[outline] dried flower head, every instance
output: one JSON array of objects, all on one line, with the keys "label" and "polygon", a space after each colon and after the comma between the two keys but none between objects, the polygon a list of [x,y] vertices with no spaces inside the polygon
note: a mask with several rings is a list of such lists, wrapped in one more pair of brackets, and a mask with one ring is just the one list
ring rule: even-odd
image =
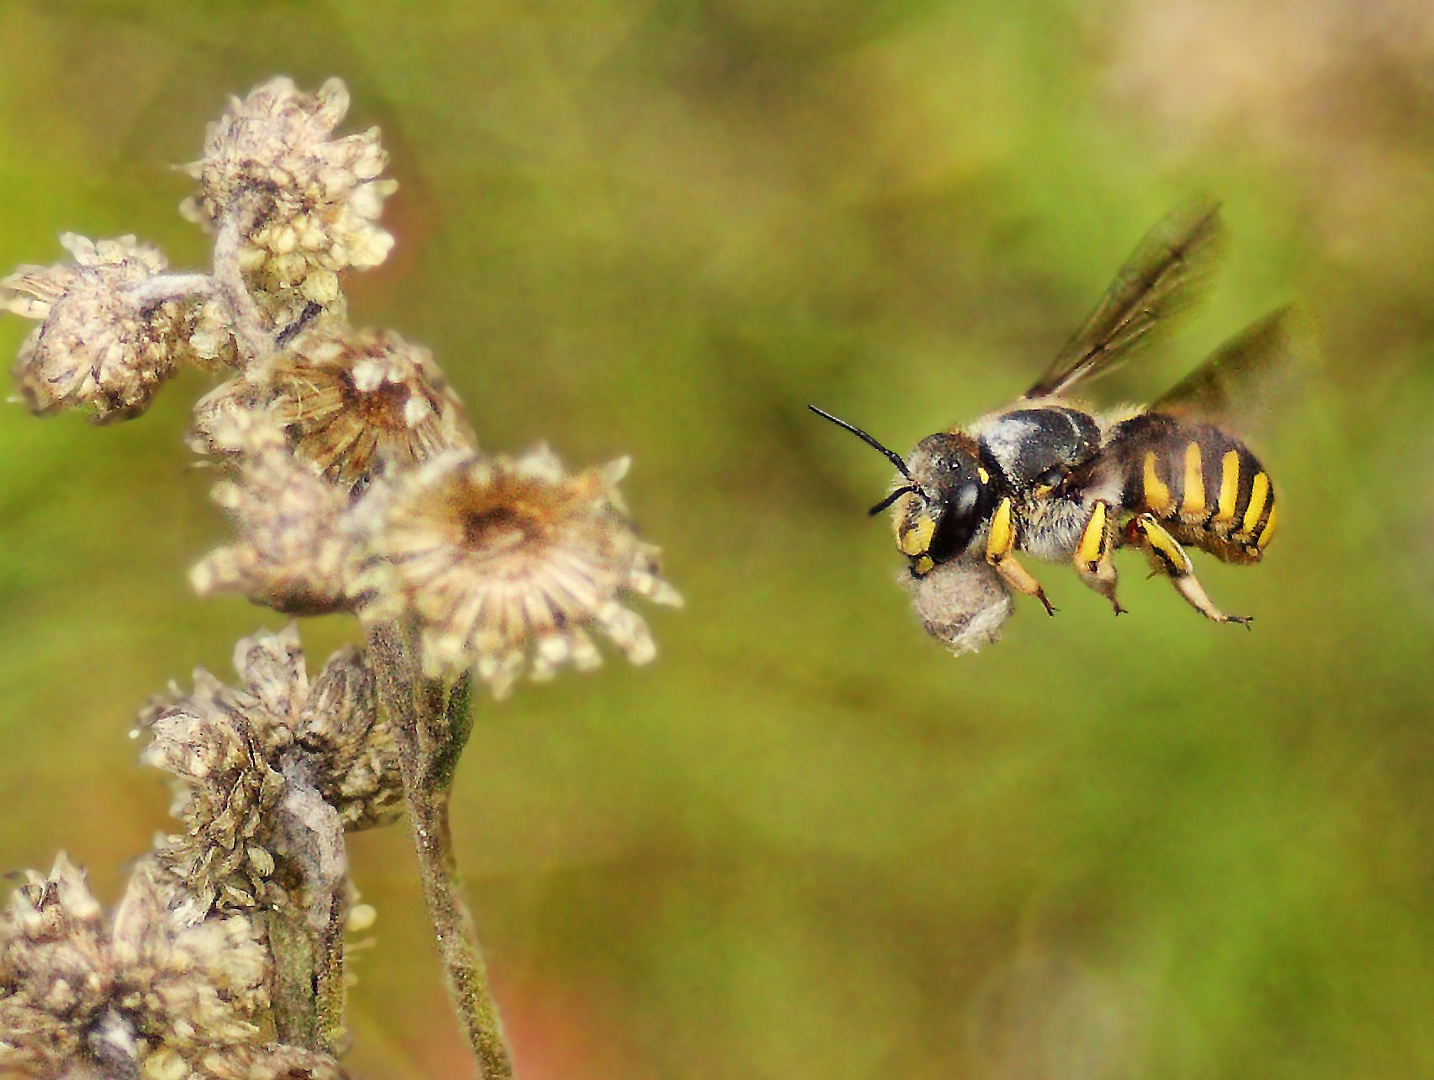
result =
[{"label": "dried flower head", "polygon": [[32,871],[12,897],[9,909],[0,920],[0,1065],[39,1074],[87,1055],[86,1029],[101,1018],[109,997],[107,934],[101,907],[89,892],[83,874],[61,854],[47,879]]},{"label": "dried flower head", "polygon": [[184,168],[199,182],[199,193],[182,204],[181,213],[215,233],[234,214],[244,215],[246,224],[240,259],[252,282],[271,294],[296,291],[306,299],[328,306],[339,298],[338,273],[346,269],[374,267],[384,260],[394,240],[376,224],[385,197],[397,188],[396,180],[379,178],[388,161],[377,128],[335,139],[329,137],[349,109],[349,94],[341,79],[329,79],[315,95],[299,92],[289,78],[277,77],[255,88],[244,100],[234,99],[225,115],[208,129],[203,157]]},{"label": "dried flower head", "polygon": [[209,298],[194,304],[188,309],[185,336],[187,347],[184,356],[196,366],[206,371],[221,371],[227,368],[238,368],[241,364],[237,344],[227,311],[219,301]]},{"label": "dried flower head", "polygon": [[[176,687],[154,700],[140,716],[140,727],[153,735],[141,758],[178,778],[173,812],[184,832],[167,838],[157,851],[160,862],[182,882],[188,897],[181,914],[200,919],[212,909],[243,909],[286,904],[286,893],[273,879],[279,860],[292,855],[299,878],[311,877],[304,852],[295,851],[291,823],[296,816],[311,818],[294,783],[298,767],[345,827],[359,828],[393,819],[400,789],[396,749],[386,728],[379,723],[371,678],[357,649],[337,652],[310,686],[295,626],[276,633],[262,632],[237,643],[234,662],[245,688],[229,688],[201,668],[195,672],[193,693],[183,694]],[[300,881],[310,892],[316,882]]]},{"label": "dried flower head", "polygon": [[284,444],[276,427],[257,415],[264,409],[265,393],[259,383],[242,375],[220,384],[198,400],[193,407],[191,427],[185,439],[188,446],[195,454],[237,460],[245,453],[258,453],[269,447],[277,448]]},{"label": "dried flower head", "polygon": [[324,800],[337,811],[345,830],[355,831],[390,822],[399,814],[402,794],[397,746],[387,725],[379,721],[374,677],[361,649],[349,647],[334,653],[303,696],[296,733],[296,741],[314,765],[313,774]]},{"label": "dried flower head", "polygon": [[184,360],[213,365],[233,361],[233,341],[216,321],[218,312],[211,304],[171,299],[157,301],[147,295],[144,287],[167,268],[160,251],[129,236],[96,242],[67,233],[60,240],[76,261],[51,267],[24,266],[0,282],[0,306],[25,317],[43,321],[22,346],[14,372],[18,389],[31,411],[41,415],[65,408],[91,407],[95,422],[134,418],[147,408],[161,383],[173,375]]},{"label": "dried flower head", "polygon": [[462,406],[427,349],[413,345],[391,331],[358,330],[325,322],[306,332],[272,362],[216,389],[197,406],[190,444],[198,453],[213,453],[216,441],[210,429],[236,412],[261,408],[284,431],[295,454],[325,477],[346,487],[364,484],[380,467],[408,467],[446,450],[473,446],[473,439],[464,420]]},{"label": "dried flower head", "polygon": [[216,483],[211,497],[229,514],[239,534],[236,542],[213,552],[191,570],[191,584],[201,596],[222,591],[240,592],[255,602],[289,614],[316,614],[349,609],[347,582],[355,544],[348,525],[348,496],[344,491],[322,480],[294,457],[282,432],[233,396],[211,397],[200,402],[199,410],[208,410],[205,426],[207,448],[230,456],[236,462],[237,478]]},{"label": "dried flower head", "polygon": [[[30,872],[0,919],[0,1069],[15,1068],[36,1076],[70,1075],[65,1069],[105,1076],[145,1074],[184,1077],[206,1075],[198,1063],[225,1058],[257,1041],[259,1013],[267,1006],[267,955],[246,918],[234,916],[186,924],[174,919],[172,882],[151,859],[139,863],[110,924],[88,889],[82,873],[61,854],[48,877]],[[151,1067],[163,1060],[172,1066],[161,1074]]]},{"label": "dried flower head", "polygon": [[516,460],[452,451],[416,470],[378,482],[361,509],[366,539],[366,560],[353,588],[366,591],[364,617],[374,622],[408,615],[418,622],[424,668],[432,676],[452,674],[471,667],[502,697],[526,664],[534,678],[550,677],[558,666],[567,662],[585,671],[601,661],[588,629],[602,630],[634,664],[649,661],[656,651],[645,621],[622,603],[630,592],[660,603],[680,605],[680,596],[659,576],[655,548],[638,540],[623,511],[616,485],[626,470],[626,459],[568,476],[550,450],[542,447]]}]

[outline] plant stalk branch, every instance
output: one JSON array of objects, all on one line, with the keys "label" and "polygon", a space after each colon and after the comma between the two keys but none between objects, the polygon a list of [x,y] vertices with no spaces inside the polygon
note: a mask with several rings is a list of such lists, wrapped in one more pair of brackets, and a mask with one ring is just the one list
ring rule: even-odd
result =
[{"label": "plant stalk branch", "polygon": [[257,200],[251,197],[248,201],[237,201],[224,218],[216,238],[214,254],[214,279],[233,316],[233,327],[237,341],[252,363],[264,365],[275,352],[272,329],[245,284],[239,258],[244,236],[251,229],[260,209]]},{"label": "plant stalk branch", "polygon": [[380,698],[398,737],[405,796],[424,895],[451,999],[476,1057],[483,1080],[512,1080],[511,1057],[491,994],[475,928],[461,898],[448,818],[451,784],[458,758],[470,732],[469,684],[466,678],[451,690],[421,676],[410,637],[398,626],[391,624],[370,628],[368,640]]}]

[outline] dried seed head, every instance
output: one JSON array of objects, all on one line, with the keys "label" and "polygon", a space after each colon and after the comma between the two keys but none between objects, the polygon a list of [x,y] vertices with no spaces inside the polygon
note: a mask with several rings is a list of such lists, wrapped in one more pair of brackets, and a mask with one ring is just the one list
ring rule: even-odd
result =
[{"label": "dried seed head", "polygon": [[168,837],[157,851],[160,862],[182,882],[189,897],[182,915],[194,921],[211,911],[282,905],[287,898],[273,881],[278,859],[289,853],[279,810],[290,794],[289,769],[298,763],[346,829],[362,828],[392,819],[401,792],[397,756],[389,731],[378,721],[372,678],[358,649],[336,653],[310,687],[295,625],[277,633],[261,632],[237,643],[234,663],[244,688],[227,687],[201,668],[195,672],[193,692],[186,694],[175,688],[153,700],[140,716],[139,726],[153,735],[140,759],[173,775],[178,781],[172,813],[183,824],[183,833]]},{"label": "dried seed head", "polygon": [[241,364],[236,342],[227,312],[218,300],[208,299],[192,305],[187,312],[188,323],[185,335],[188,348],[184,356],[199,368],[209,371],[221,371],[227,368],[238,368]]},{"label": "dried seed head", "polygon": [[385,197],[397,189],[396,181],[379,178],[388,161],[377,128],[335,139],[329,137],[349,108],[349,95],[342,81],[330,78],[314,95],[299,92],[289,78],[277,77],[255,88],[244,100],[234,99],[224,116],[208,128],[203,157],[184,168],[199,182],[199,193],[181,205],[182,214],[213,232],[233,213],[245,213],[252,224],[244,237],[239,261],[259,289],[272,294],[297,294],[327,307],[339,299],[338,273],[349,268],[368,268],[383,262],[394,239],[376,224]]},{"label": "dried seed head", "polygon": [[381,466],[412,466],[444,450],[471,447],[461,404],[427,349],[407,343],[397,333],[347,329],[334,335],[319,329],[304,335],[267,372],[272,389],[270,413],[285,430],[298,455],[314,464],[322,474],[348,486],[367,480]]},{"label": "dried seed head", "polygon": [[254,1018],[267,1004],[268,954],[247,917],[236,915],[210,918],[190,924],[178,917],[179,894],[172,877],[152,858],[138,864],[125,895],[114,914],[111,952],[122,974],[121,1013],[136,1018],[135,1031],[150,1055],[162,1050],[192,1061],[207,1053],[253,1042],[260,1032]]},{"label": "dried seed head", "polygon": [[159,386],[186,360],[211,366],[233,362],[234,346],[213,304],[168,299],[157,303],[142,295],[142,286],[164,271],[167,265],[159,250],[129,237],[96,242],[68,233],[60,241],[74,255],[74,263],[49,267],[25,266],[0,282],[0,307],[43,323],[23,343],[14,372],[18,390],[33,413],[46,414],[65,408],[90,408],[93,421],[100,423],[131,418],[146,410]]},{"label": "dried seed head", "polygon": [[315,764],[313,771],[317,785],[326,802],[337,810],[345,830],[355,831],[391,822],[399,814],[402,796],[401,775],[396,744],[387,725],[379,721],[374,677],[361,649],[349,647],[332,655],[309,689],[299,715],[296,740]]},{"label": "dried seed head", "polygon": [[190,921],[202,920],[212,910],[249,910],[263,905],[278,906],[283,902],[282,891],[269,881],[276,867],[269,826],[283,797],[285,785],[277,757],[291,737],[250,695],[231,690],[201,668],[195,672],[193,693],[184,696],[173,686],[170,693],[155,699],[141,716],[140,726],[149,730],[153,739],[141,754],[141,760],[178,778],[171,812],[182,824],[183,832],[167,837],[156,850],[160,862],[183,883],[189,897],[181,916]]},{"label": "dried seed head", "polygon": [[260,452],[269,447],[278,448],[283,442],[276,428],[257,416],[264,407],[265,393],[259,384],[242,375],[222,383],[198,400],[192,410],[192,423],[186,438],[187,445],[195,454],[237,460],[242,454]]},{"label": "dried seed head", "polygon": [[258,1041],[258,1014],[267,1007],[267,955],[248,920],[240,917],[217,918],[189,926],[175,919],[173,882],[152,859],[140,861],[110,925],[79,872],[62,854],[47,878],[30,872],[0,919],[0,1067],[39,1076],[86,1075],[158,1075],[149,1066],[168,1060],[180,1067],[162,1075],[199,1076],[203,1060],[222,1060]]},{"label": "dried seed head", "polygon": [[200,453],[214,453],[213,423],[225,423],[234,412],[262,408],[285,433],[296,456],[312,465],[316,472],[347,488],[364,485],[382,467],[408,467],[449,449],[471,447],[474,441],[463,417],[462,406],[427,349],[405,342],[397,333],[355,329],[326,322],[306,332],[262,370],[253,371],[216,389],[196,406],[190,446]]},{"label": "dried seed head", "polygon": [[102,909],[89,891],[83,874],[61,853],[48,878],[29,870],[0,921],[0,1068],[13,1068],[34,1075],[45,1075],[87,1055],[86,1029],[103,1015],[114,989]]},{"label": "dried seed head", "polygon": [[659,603],[680,604],[680,596],[658,573],[655,548],[639,541],[622,510],[616,484],[626,469],[626,460],[569,476],[549,449],[540,448],[516,460],[452,451],[416,470],[380,480],[357,510],[366,542],[364,567],[354,583],[355,594],[363,593],[363,617],[372,622],[412,616],[419,626],[424,669],[432,676],[454,674],[472,666],[501,698],[526,665],[534,678],[547,678],[564,662],[586,671],[601,662],[588,630],[601,629],[634,664],[649,661],[656,650],[645,622],[623,604],[631,592]]},{"label": "dried seed head", "polygon": [[341,611],[350,608],[346,586],[355,549],[347,518],[348,496],[344,491],[320,479],[291,453],[283,434],[234,395],[211,396],[200,402],[199,410],[209,410],[205,424],[207,448],[234,458],[237,477],[216,484],[211,497],[230,517],[239,533],[236,542],[213,552],[191,570],[191,584],[201,596],[222,591],[239,592],[255,602],[286,613],[302,615]]}]

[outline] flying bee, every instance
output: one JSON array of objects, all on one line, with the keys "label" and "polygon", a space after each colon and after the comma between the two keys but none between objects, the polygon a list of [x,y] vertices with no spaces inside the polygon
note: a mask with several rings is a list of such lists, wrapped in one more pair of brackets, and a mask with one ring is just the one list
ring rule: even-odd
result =
[{"label": "flying bee", "polygon": [[1278,310],[1237,335],[1152,405],[1097,412],[1069,397],[1073,390],[1162,336],[1205,288],[1225,242],[1218,204],[1201,200],[1172,211],[1145,236],[1094,310],[1038,380],[1018,400],[967,425],[930,434],[904,460],[864,431],[811,405],[813,411],[849,431],[885,455],[898,470],[890,491],[869,513],[892,509],[897,549],[907,558],[913,599],[929,631],[960,653],[997,639],[1013,592],[1034,597],[1054,613],[1043,588],[1017,555],[1073,564],[1078,576],[1122,614],[1112,553],[1121,546],[1137,547],[1192,607],[1213,621],[1248,625],[1250,618],[1226,614],[1213,604],[1195,574],[1186,546],[1200,549],[1227,563],[1258,563],[1278,524],[1270,476],[1252,452],[1224,426],[1244,406],[1258,407],[1261,381],[1286,364],[1292,352],[1289,309]]}]

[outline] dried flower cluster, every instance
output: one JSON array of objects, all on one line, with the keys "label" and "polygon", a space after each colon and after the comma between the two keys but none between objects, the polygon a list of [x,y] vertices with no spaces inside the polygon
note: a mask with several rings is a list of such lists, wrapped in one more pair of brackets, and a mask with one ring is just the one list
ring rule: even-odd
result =
[{"label": "dried flower cluster", "polygon": [[19,396],[36,415],[76,409],[100,423],[137,417],[185,364],[228,377],[195,405],[189,445],[217,468],[213,495],[237,534],[191,571],[199,594],[228,591],[289,615],[355,614],[371,646],[340,650],[311,682],[295,627],[249,636],[235,648],[236,687],[198,669],[190,692],[173,686],[139,714],[143,761],[172,775],[177,829],[139,862],[124,898],[110,920],[63,855],[48,878],[31,873],[0,920],[0,1066],[42,1077],[245,1078],[342,1077],[343,928],[351,901],[344,833],[391,822],[408,806],[427,900],[450,986],[485,1076],[511,1075],[471,932],[455,890],[447,841],[447,786],[467,732],[467,681],[474,676],[503,697],[523,672],[544,680],[565,664],[584,671],[599,664],[598,634],[639,665],[656,653],[646,622],[628,606],[633,596],[675,606],[681,598],[659,575],[656,548],[638,538],[617,491],[627,460],[569,473],[545,446],[513,458],[481,452],[459,401],[429,351],[392,333],[349,325],[341,275],[382,263],[394,241],[377,222],[394,189],[377,130],[335,136],[350,99],[338,79],[307,95],[278,77],[232,103],[187,171],[199,188],[180,210],[216,238],[210,272],[172,272],[160,251],[131,237],[98,241],[62,236],[73,262],[20,269],[0,283],[0,308],[39,322],[13,368]]},{"label": "dried flower cluster", "polygon": [[24,342],[15,371],[17,388],[31,410],[40,415],[66,408],[90,407],[96,423],[128,419],[145,411],[161,383],[176,373],[186,360],[205,367],[233,360],[232,340],[220,330],[216,306],[201,299],[173,297],[156,299],[147,289],[166,268],[164,256],[152,246],[138,243],[132,235],[98,243],[67,233],[60,240],[75,262],[51,267],[26,266],[0,281],[0,307],[42,323]]},{"label": "dried flower cluster", "polygon": [[256,291],[270,300],[274,310],[288,310],[298,298],[328,306],[341,298],[338,273],[350,268],[368,268],[382,264],[393,244],[393,237],[377,225],[385,198],[398,188],[395,180],[380,178],[389,158],[379,142],[378,128],[332,140],[331,133],[349,110],[349,93],[340,79],[330,79],[313,95],[298,92],[291,80],[280,76],[256,88],[243,100],[235,99],[222,119],[209,127],[202,158],[185,168],[200,184],[200,193],[182,203],[181,214],[212,232],[219,232],[237,210],[248,218],[238,259]]},{"label": "dried flower cluster", "polygon": [[107,920],[80,872],[61,854],[47,877],[30,872],[0,919],[0,1069],[15,1069],[34,1076],[78,1076],[211,1077],[244,1080],[256,1076],[287,1077],[291,1068],[316,1068],[314,1075],[343,1076],[338,1064],[324,1055],[265,1041],[260,1021],[268,1004],[266,954],[247,918],[217,917],[190,923],[175,917],[173,884],[151,859],[140,863],[112,919]]},{"label": "dried flower cluster", "polygon": [[162,841],[157,851],[159,862],[183,883],[185,917],[197,921],[215,910],[248,909],[289,903],[290,890],[274,877],[286,859],[292,861],[289,878],[302,881],[307,844],[295,844],[294,829],[320,833],[325,825],[304,823],[303,792],[315,789],[342,828],[350,830],[384,823],[396,817],[401,791],[396,745],[386,725],[379,721],[372,677],[361,650],[347,649],[334,655],[310,685],[296,626],[277,633],[262,632],[237,643],[233,661],[244,688],[229,688],[201,668],[195,672],[193,693],[185,694],[173,687],[142,712],[139,726],[153,736],[141,759],[177,777],[174,814],[185,830]]},{"label": "dried flower cluster", "polygon": [[257,414],[226,406],[223,412],[216,411],[206,427],[209,444],[232,459],[235,475],[215,485],[211,497],[233,520],[239,536],[233,544],[216,550],[192,569],[190,582],[201,596],[224,591],[243,593],[255,602],[295,616],[345,611],[349,606],[348,585],[355,548],[347,517],[349,502],[346,492],[314,475],[288,448],[281,431]]}]

